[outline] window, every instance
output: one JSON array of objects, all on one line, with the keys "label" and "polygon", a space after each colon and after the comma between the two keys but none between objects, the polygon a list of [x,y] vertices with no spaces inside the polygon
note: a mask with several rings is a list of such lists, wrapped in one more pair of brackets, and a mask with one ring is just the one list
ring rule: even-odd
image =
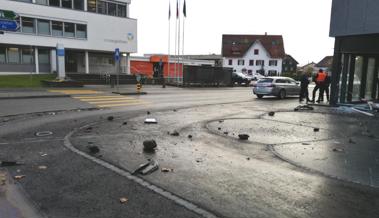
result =
[{"label": "window", "polygon": [[27,33],[35,33],[34,23],[34,19],[33,18],[23,17],[22,18],[22,32]]},{"label": "window", "polygon": [[233,60],[231,59],[229,59],[228,62],[229,65],[233,65]]},{"label": "window", "polygon": [[48,20],[44,20],[38,19],[37,22],[37,26],[38,34],[43,35],[48,35],[52,34],[50,32],[50,21]]},{"label": "window", "polygon": [[64,36],[69,37],[75,37],[75,25],[72,23],[64,23]]},{"label": "window", "polygon": [[256,65],[259,66],[264,66],[264,60],[256,60]]},{"label": "window", "polygon": [[254,49],[254,55],[259,55],[259,50],[258,49]]},{"label": "window", "polygon": [[36,4],[47,5],[48,5],[48,0],[36,0]]},{"label": "window", "polygon": [[96,12],[96,0],[88,0],[87,3],[87,10],[91,12]]},{"label": "window", "polygon": [[20,52],[18,48],[8,48],[7,54],[8,56],[8,63],[10,63],[19,64],[20,62]]},{"label": "window", "polygon": [[122,17],[127,17],[126,12],[126,5],[123,5],[119,4],[118,7],[118,12],[117,16]]},{"label": "window", "polygon": [[58,21],[52,21],[52,35],[55,36],[63,36],[63,23]]},{"label": "window", "polygon": [[243,62],[246,62],[242,59],[239,59],[238,61],[238,65],[242,65],[242,67],[245,63]]},{"label": "window", "polygon": [[87,30],[86,25],[78,24],[76,24],[76,37],[79,38],[87,38]]},{"label": "window", "polygon": [[62,2],[62,7],[65,8],[70,8],[71,10],[72,6],[72,0],[61,0]]},{"label": "window", "polygon": [[[276,83],[287,83],[287,81],[283,79],[278,79],[277,78]],[[270,72],[270,71],[269,70],[269,72]]]},{"label": "window", "polygon": [[49,5],[52,6],[60,7],[60,0],[49,0]]},{"label": "window", "polygon": [[0,63],[6,63],[6,48],[4,47],[0,47]]},{"label": "window", "polygon": [[252,75],[253,70],[252,72],[252,70],[248,70],[248,75]]},{"label": "window", "polygon": [[107,14],[107,3],[103,1],[98,1],[97,4],[97,12],[101,14]]},{"label": "window", "polygon": [[25,48],[23,49],[22,50],[22,63],[25,64],[30,64],[34,63],[33,53],[33,49],[29,48]]},{"label": "window", "polygon": [[249,60],[249,66],[254,66],[254,60]]},{"label": "window", "polygon": [[276,76],[277,75],[277,71],[275,70],[269,70],[268,73],[269,76]]},{"label": "window", "polygon": [[47,49],[39,49],[38,52],[38,56],[39,64],[50,64],[50,53],[49,55],[50,51]]},{"label": "window", "polygon": [[117,12],[116,8],[117,8],[115,3],[112,3],[108,2],[108,15],[116,16]]},{"label": "window", "polygon": [[269,66],[277,66],[277,60],[270,60],[269,62]]},{"label": "window", "polygon": [[80,10],[84,10],[84,0],[73,0],[74,8],[75,9]]}]

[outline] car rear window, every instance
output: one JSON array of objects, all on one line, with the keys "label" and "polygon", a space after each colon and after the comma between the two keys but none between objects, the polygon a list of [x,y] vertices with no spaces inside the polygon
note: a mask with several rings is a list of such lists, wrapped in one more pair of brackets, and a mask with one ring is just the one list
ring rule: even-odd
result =
[{"label": "car rear window", "polygon": [[269,78],[265,78],[258,80],[258,83],[272,83],[273,79]]}]

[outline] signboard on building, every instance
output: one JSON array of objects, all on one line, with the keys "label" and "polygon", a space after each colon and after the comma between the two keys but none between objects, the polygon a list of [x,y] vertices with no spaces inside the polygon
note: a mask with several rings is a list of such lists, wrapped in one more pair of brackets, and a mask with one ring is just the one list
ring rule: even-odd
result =
[{"label": "signboard on building", "polygon": [[116,62],[119,62],[120,58],[120,52],[119,48],[116,48],[115,50],[114,57]]},{"label": "signboard on building", "polygon": [[12,11],[6,10],[1,10],[0,8],[0,19],[5,20],[16,20],[17,17],[18,19],[18,14]]},{"label": "signboard on building", "polygon": [[15,12],[7,10],[0,10],[0,31],[17,31],[19,28],[20,27],[17,21],[16,20],[19,16]]}]

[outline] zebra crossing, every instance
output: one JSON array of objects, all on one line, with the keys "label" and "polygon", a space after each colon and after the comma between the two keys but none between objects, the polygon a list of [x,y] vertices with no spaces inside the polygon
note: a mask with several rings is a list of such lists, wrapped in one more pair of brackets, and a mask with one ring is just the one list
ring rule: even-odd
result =
[{"label": "zebra crossing", "polygon": [[57,92],[65,94],[71,95],[72,98],[82,101],[95,106],[99,108],[122,107],[138,105],[145,105],[149,103],[146,101],[128,96],[114,95],[108,93],[100,92],[102,91],[86,90],[48,90],[51,92]]}]

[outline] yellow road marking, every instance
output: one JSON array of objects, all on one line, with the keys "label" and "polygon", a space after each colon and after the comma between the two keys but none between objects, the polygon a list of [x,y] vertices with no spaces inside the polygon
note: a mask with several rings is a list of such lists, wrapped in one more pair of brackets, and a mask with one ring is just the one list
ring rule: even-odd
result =
[{"label": "yellow road marking", "polygon": [[75,99],[83,101],[100,101],[105,100],[103,101],[118,100],[135,100],[132,98],[75,98]]},{"label": "yellow road marking", "polygon": [[49,90],[49,92],[57,92],[67,94],[98,94],[103,92],[91,90]]},{"label": "yellow road marking", "polygon": [[99,107],[116,107],[125,106],[140,105],[145,105],[149,103],[145,102],[140,102],[138,103],[132,103],[118,104],[114,104],[106,105],[108,104],[104,105],[96,105]]},{"label": "yellow road marking", "polygon": [[143,102],[139,100],[120,100],[118,101],[114,100],[108,101],[104,100],[106,101],[87,101],[87,103],[94,104],[100,104],[105,103],[103,104],[112,103],[124,103],[122,102],[126,103],[131,102],[131,103],[134,102]]},{"label": "yellow road marking", "polygon": [[92,96],[73,96],[73,98],[78,98],[82,99],[91,98],[130,98],[125,96],[120,96],[116,95],[114,96],[98,95],[94,95]]}]

